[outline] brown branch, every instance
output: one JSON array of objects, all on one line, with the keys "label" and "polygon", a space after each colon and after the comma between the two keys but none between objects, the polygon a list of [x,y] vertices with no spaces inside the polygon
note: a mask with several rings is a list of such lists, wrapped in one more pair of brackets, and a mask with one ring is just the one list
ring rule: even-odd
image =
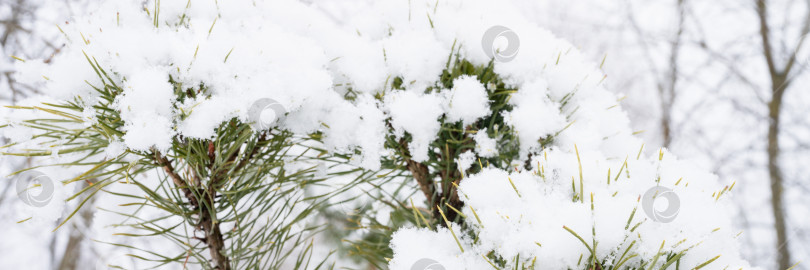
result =
[{"label": "brown branch", "polygon": [[[233,153],[225,162],[225,166],[217,168],[213,168],[213,162],[215,157],[214,144],[210,141],[208,152],[211,163],[212,169],[217,172],[212,174],[205,198],[208,205],[213,205],[217,186],[225,180],[228,174],[238,172],[247,165],[250,161],[261,149],[267,141],[265,133],[259,137],[255,146],[233,167],[228,167],[235,163],[238,157],[238,152]],[[216,211],[202,211],[201,224],[206,234],[205,240],[208,245],[211,256],[214,261],[217,265],[216,269],[226,270],[230,270],[230,258],[221,253],[224,248],[224,240],[218,223],[214,222],[215,216],[211,216]]]},{"label": "brown branch", "polygon": [[190,188],[191,186],[186,183],[180,175],[176,173],[171,163],[166,157],[161,155],[159,152],[155,151],[155,160],[159,166],[163,168],[166,173],[172,180],[175,185],[182,190],[185,196],[189,201],[194,208],[199,207],[199,204],[196,198],[193,194]]},{"label": "brown branch", "polygon": [[[459,184],[460,176],[457,172],[439,171],[440,175],[444,181],[441,192],[436,189],[435,183],[431,177],[429,169],[427,165],[410,159],[410,154],[408,150],[408,142],[403,139],[400,142],[407,166],[408,171],[409,170],[427,199],[427,203],[432,210],[432,214],[434,218],[441,216],[437,207],[441,207],[442,203],[447,203],[459,210],[463,204],[459,198],[457,190],[451,183]],[[454,211],[444,211],[448,220],[455,220],[457,213]],[[446,226],[444,223],[438,223],[442,226]]]},{"label": "brown branch", "polygon": [[216,210],[214,206],[214,201],[216,189],[214,185],[215,179],[211,181],[202,197],[204,201],[201,204],[191,191],[192,186],[187,183],[175,170],[168,159],[160,154],[159,152],[155,151],[155,160],[164,170],[178,188],[180,188],[193,207],[200,209],[200,218],[197,226],[203,230],[205,237],[197,240],[205,241],[216,269],[225,270],[230,270],[230,259],[221,252],[224,250],[224,238],[220,229],[219,223],[215,222],[216,216]]},{"label": "brown branch", "polygon": [[[226,270],[230,270],[230,259],[221,252],[225,249],[224,242],[224,238],[221,232],[220,227],[218,222],[214,222],[214,217],[211,213],[216,210],[208,211],[207,209],[202,211],[200,222],[206,235],[205,239],[212,259],[216,266],[215,269]],[[214,202],[212,201],[213,193],[211,196],[206,198],[209,204]]]},{"label": "brown branch", "polygon": [[[797,56],[803,45],[807,37],[808,33],[810,33],[810,10],[806,15],[804,23],[800,33],[800,38],[791,54],[788,59],[788,63],[785,66],[783,73],[786,75],[790,74],[793,67],[797,60]],[[808,8],[810,8],[810,2],[808,2]]]},{"label": "brown branch", "polygon": [[[767,155],[771,194],[771,205],[774,218],[774,228],[776,232],[777,262],[779,269],[788,269],[791,265],[791,255],[789,249],[785,246],[788,240],[787,236],[786,213],[783,199],[784,175],[779,163],[781,154],[780,141],[780,127],[781,110],[785,91],[790,85],[791,81],[789,75],[799,48],[804,41],[804,36],[799,40],[797,48],[790,56],[785,66],[780,71],[776,66],[774,58],[774,52],[770,44],[770,33],[765,0],[756,0],[760,26],[760,34],[763,45],[763,53],[769,68],[771,85],[771,100],[767,103],[768,109]],[[806,33],[810,27],[810,13],[801,32]]]},{"label": "brown branch", "polygon": [[401,139],[399,143],[402,149],[408,169],[416,181],[427,200],[427,204],[431,207],[434,218],[439,215],[438,211],[436,207],[441,196],[436,190],[433,180],[430,176],[429,169],[425,164],[411,160],[408,148],[408,143],[405,139]]},{"label": "brown branch", "polygon": [[756,0],[756,9],[760,25],[760,35],[762,43],[763,49],[763,54],[766,60],[769,72],[773,76],[778,73],[775,64],[772,47],[770,43],[770,29],[767,20],[767,5],[765,0]]},{"label": "brown branch", "polygon": [[433,182],[429,175],[429,170],[427,166],[421,163],[412,160],[411,158],[406,159],[407,167],[416,181],[420,187],[420,189],[426,197],[429,204],[433,206],[434,196],[437,196],[434,183]]}]

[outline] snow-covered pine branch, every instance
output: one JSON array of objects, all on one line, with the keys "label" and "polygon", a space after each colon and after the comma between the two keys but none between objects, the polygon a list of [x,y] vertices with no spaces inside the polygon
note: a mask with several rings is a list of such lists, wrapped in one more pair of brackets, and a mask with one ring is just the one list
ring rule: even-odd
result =
[{"label": "snow-covered pine branch", "polygon": [[[86,167],[69,181],[104,179],[87,190],[96,191],[134,183],[141,188],[127,195],[153,198],[147,202],[175,224],[189,226],[187,230],[158,231],[183,246],[185,238],[205,243],[189,250],[201,267],[222,269],[261,266],[311,268],[300,263],[311,251],[301,237],[292,241],[292,248],[304,251],[288,264],[280,253],[292,225],[318,216],[321,203],[309,200],[332,192],[296,196],[311,183],[326,183],[349,171],[354,184],[370,183],[368,175],[380,170],[394,176],[380,191],[404,185],[419,191],[413,198],[395,197],[391,209],[378,212],[376,221],[397,231],[379,232],[392,249],[368,256],[377,266],[390,251],[390,269],[410,269],[425,258],[450,269],[518,268],[591,269],[649,269],[670,267],[749,268],[739,255],[726,204],[732,188],[719,186],[715,178],[661,150],[649,156],[631,130],[617,97],[604,89],[605,76],[594,63],[587,62],[574,46],[525,20],[510,2],[468,1],[396,1],[362,2],[370,7],[358,10],[352,2],[309,4],[285,0],[238,2],[128,1],[106,2],[96,11],[58,26],[70,43],[48,63],[31,59],[18,63],[22,81],[42,86],[49,97],[29,102],[48,104],[16,108],[6,116],[5,134],[16,142],[8,152],[55,157],[44,162],[59,166]],[[670,188],[680,200],[680,213],[670,223],[652,219],[642,200],[649,189]],[[519,52],[507,60],[494,56],[516,44],[493,36],[489,50],[482,49],[482,39],[493,26],[501,26],[519,39]],[[187,260],[184,250],[162,260],[179,264]],[[396,222],[383,216],[387,213],[408,213]],[[245,222],[262,228],[243,228]]]}]

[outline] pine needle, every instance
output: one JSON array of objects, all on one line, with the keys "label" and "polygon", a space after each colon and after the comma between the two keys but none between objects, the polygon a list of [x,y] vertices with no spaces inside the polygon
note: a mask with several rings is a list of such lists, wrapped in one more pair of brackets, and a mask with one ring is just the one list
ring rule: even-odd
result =
[{"label": "pine needle", "polygon": [[575,143],[575,150],[577,157],[580,185],[580,199],[584,204],[584,194],[583,177],[582,162],[581,164],[580,154],[579,154],[577,145]]},{"label": "pine needle", "polygon": [[583,243],[592,255],[593,255],[593,251],[590,245],[581,237],[575,232],[571,229],[566,226],[563,226],[564,229],[574,236],[581,242]]},{"label": "pine needle", "polygon": [[16,56],[12,55],[11,54],[11,58],[12,58],[19,61],[24,62],[22,63],[26,62],[25,60]]},{"label": "pine needle", "polygon": [[459,215],[466,219],[467,217],[467,216],[457,209],[447,203],[445,203],[446,207],[447,205],[448,207]]},{"label": "pine needle", "polygon": [[489,260],[485,255],[481,254],[482,258],[483,258],[495,269],[500,270],[500,268],[498,267]]},{"label": "pine needle", "polygon": [[453,236],[457,244],[461,251],[462,252],[464,252],[464,250],[460,242],[452,228],[452,225],[446,217],[444,213],[438,205],[436,206],[446,224],[449,230]]},{"label": "pine needle", "polygon": [[701,269],[702,268],[708,265],[719,258],[722,255],[717,255],[717,256],[699,265],[692,269],[693,270]]},{"label": "pine needle", "polygon": [[[419,221],[420,214],[419,216],[418,211],[414,204],[412,199],[409,199],[411,203],[413,214],[414,214],[414,218],[417,224],[417,227],[421,227],[420,220]],[[427,227],[427,224],[426,225]]]},{"label": "pine needle", "polygon": [[508,180],[518,196],[522,198],[521,194],[520,193],[513,182],[509,176],[508,179]]},{"label": "pine needle", "polygon": [[471,210],[474,215],[474,216],[481,227],[484,228],[484,226],[476,212],[473,207],[468,205],[468,206]]},{"label": "pine needle", "polygon": [[791,270],[798,266],[801,262],[800,260],[799,262],[798,262],[789,268],[785,270]]}]

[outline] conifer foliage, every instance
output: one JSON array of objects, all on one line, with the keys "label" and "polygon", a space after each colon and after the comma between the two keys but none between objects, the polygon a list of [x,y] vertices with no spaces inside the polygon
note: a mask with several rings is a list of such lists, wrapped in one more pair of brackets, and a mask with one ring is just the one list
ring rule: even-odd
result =
[{"label": "conifer foliage", "polygon": [[[0,129],[13,143],[3,147],[4,154],[35,158],[39,165],[23,171],[63,170],[50,178],[56,182],[55,201],[44,208],[73,207],[66,217],[34,207],[27,222],[58,221],[64,225],[91,197],[100,196],[96,209],[121,216],[114,224],[121,237],[158,239],[175,245],[160,253],[123,241],[111,244],[130,248],[147,267],[181,267],[212,269],[331,269],[349,267],[459,269],[636,269],[749,268],[739,256],[726,204],[734,185],[722,187],[714,176],[675,158],[664,149],[647,149],[633,134],[617,97],[604,89],[605,75],[568,43],[522,18],[511,3],[476,1],[387,1],[364,3],[368,9],[352,9],[353,2],[322,6],[291,1],[208,2],[156,1],[109,1],[90,13],[56,26],[64,35],[66,49],[51,60],[19,59],[20,80],[42,87],[46,95],[3,109],[5,123]],[[658,198],[667,198],[669,205],[665,212],[654,206]],[[75,194],[70,188],[82,182],[89,183]],[[354,228],[339,227],[341,223],[355,224]]]}]

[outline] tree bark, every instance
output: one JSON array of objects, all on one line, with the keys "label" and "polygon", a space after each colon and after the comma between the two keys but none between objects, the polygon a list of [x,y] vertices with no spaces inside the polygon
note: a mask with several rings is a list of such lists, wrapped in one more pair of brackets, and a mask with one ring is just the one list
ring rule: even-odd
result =
[{"label": "tree bark", "polygon": [[[409,170],[416,181],[427,200],[427,204],[431,209],[432,217],[439,219],[441,216],[438,207],[441,207],[442,203],[447,203],[459,210],[462,204],[458,196],[456,188],[449,182],[453,182],[458,186],[460,178],[452,172],[443,171],[439,172],[446,183],[442,183],[442,190],[437,190],[435,183],[430,174],[428,166],[422,163],[406,158],[407,169]],[[449,221],[454,221],[458,215],[455,211],[443,211]],[[400,144],[406,153],[403,153],[407,156],[411,155],[407,152],[408,146],[407,141],[401,139]],[[446,226],[446,224],[439,222],[440,226]]]},{"label": "tree bark", "polygon": [[684,27],[685,15],[685,0],[677,0],[678,24],[678,28],[671,44],[668,75],[668,81],[659,83],[659,90],[661,111],[661,117],[662,147],[669,148],[672,142],[672,121],[671,117],[674,104],[676,97],[676,88],[679,76],[679,68],[678,61]]},{"label": "tree bark", "polygon": [[768,157],[768,167],[771,190],[772,211],[774,216],[774,227],[777,235],[776,242],[778,257],[777,261],[778,265],[778,269],[787,269],[791,267],[791,262],[789,249],[787,243],[787,229],[786,227],[783,198],[783,178],[781,169],[779,165],[780,149],[779,143],[780,123],[780,114],[783,95],[784,91],[781,91],[780,85],[786,84],[786,77],[781,75],[773,77],[773,94],[771,102],[768,104],[769,108],[769,112],[768,145],[767,149]]},{"label": "tree bark", "polygon": [[202,229],[206,237],[200,240],[206,243],[211,256],[212,262],[215,266],[214,269],[225,270],[230,270],[230,258],[223,254],[224,247],[224,238],[220,229],[219,223],[215,222],[216,216],[216,209],[211,209],[208,207],[214,207],[215,189],[216,182],[214,178],[210,184],[209,182],[208,189],[204,192],[199,192],[204,196],[202,204],[192,193],[191,188],[197,188],[188,183],[191,183],[183,179],[175,170],[167,158],[156,152],[155,157],[156,162],[161,166],[177,187],[181,189],[191,205],[196,209],[200,211],[200,217],[198,227]]},{"label": "tree bark", "polygon": [[804,41],[804,37],[810,30],[810,13],[808,13],[801,33],[802,35],[794,50],[789,56],[783,67],[777,67],[775,52],[771,44],[771,31],[768,22],[767,0],[755,0],[760,27],[759,32],[762,44],[762,52],[769,71],[771,83],[771,100],[768,104],[768,135],[767,140],[768,168],[771,191],[771,203],[774,220],[774,227],[776,234],[777,269],[787,269],[791,267],[790,249],[788,244],[786,218],[783,197],[783,188],[784,184],[782,171],[779,165],[780,151],[779,137],[781,108],[784,95],[791,82],[789,76],[796,61],[798,52]]},{"label": "tree bark", "polygon": [[87,237],[81,230],[86,230],[91,227],[93,220],[95,197],[91,196],[86,204],[80,209],[79,220],[72,220],[73,226],[69,233],[68,240],[64,252],[57,269],[64,270],[70,270],[83,269],[79,264],[82,251],[82,244]]},{"label": "tree bark", "polygon": [[418,184],[421,190],[426,198],[429,205],[433,205],[434,197],[436,195],[435,191],[435,187],[432,180],[429,175],[429,170],[426,165],[420,163],[410,159],[406,159],[407,167]]},{"label": "tree bark", "polygon": [[[207,209],[203,209],[200,222],[203,230],[206,234],[205,240],[214,264],[216,265],[215,269],[226,270],[230,270],[230,259],[221,252],[225,249],[224,242],[224,238],[220,229],[219,223],[214,223],[214,217],[212,217]],[[212,205],[213,202],[209,202],[209,205]]]}]

